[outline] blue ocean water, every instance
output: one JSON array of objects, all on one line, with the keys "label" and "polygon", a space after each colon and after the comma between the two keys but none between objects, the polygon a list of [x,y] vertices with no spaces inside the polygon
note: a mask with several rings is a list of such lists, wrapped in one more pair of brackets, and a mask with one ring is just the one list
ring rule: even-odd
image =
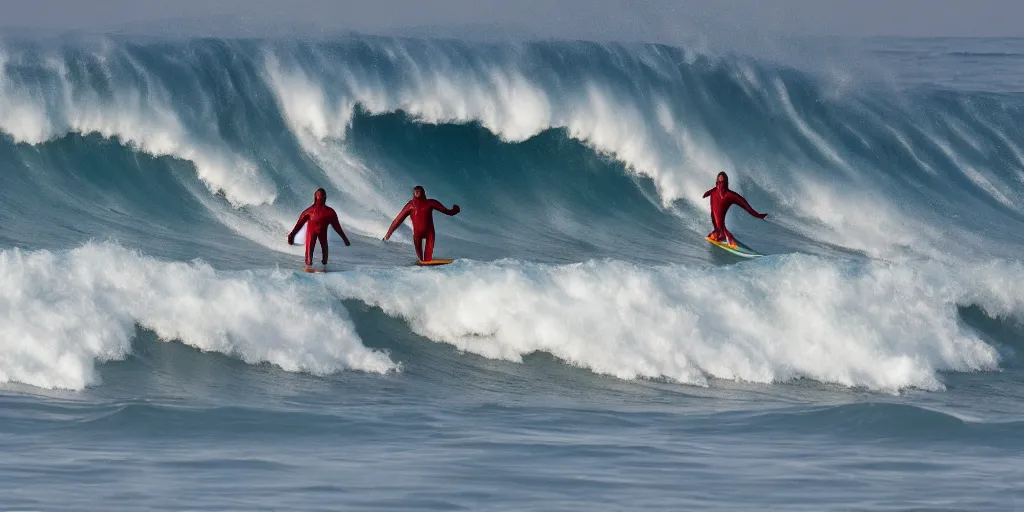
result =
[{"label": "blue ocean water", "polygon": [[[571,42],[498,43],[356,36],[335,40],[153,39],[108,36],[2,40],[0,59],[0,510],[1015,510],[1024,507],[1024,291],[1024,128],[1024,39],[882,39],[813,45],[814,58],[746,55],[676,46]],[[301,273],[302,247],[286,245],[285,235],[321,186],[353,242],[348,248],[332,233],[329,274]],[[416,268],[407,225],[387,243],[380,240],[415,185],[462,214],[438,217],[437,257],[458,258],[445,267]],[[731,210],[728,227],[763,258],[742,261],[707,244],[709,204],[700,197],[721,170],[768,222]]]}]

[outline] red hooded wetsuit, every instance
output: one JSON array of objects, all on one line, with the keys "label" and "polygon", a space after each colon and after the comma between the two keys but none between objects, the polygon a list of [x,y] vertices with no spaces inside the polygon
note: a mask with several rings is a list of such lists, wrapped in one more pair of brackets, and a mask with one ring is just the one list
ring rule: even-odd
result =
[{"label": "red hooded wetsuit", "polygon": [[[432,216],[432,211],[436,210],[450,216],[457,215],[460,211],[459,205],[453,205],[452,209],[445,208],[439,201],[426,198],[421,188],[417,187],[413,199],[408,202],[398,214],[392,223],[384,239],[388,240],[393,233],[404,221],[407,217],[411,216],[413,227],[413,239],[417,256],[420,261],[431,261],[433,250],[435,234]],[[421,248],[424,238],[426,242],[425,249]]]},{"label": "red hooded wetsuit", "polygon": [[702,197],[711,197],[711,216],[714,229],[708,236],[712,240],[721,241],[723,236],[727,238],[729,244],[735,246],[734,236],[725,227],[726,212],[732,204],[737,204],[753,216],[763,219],[767,216],[754,210],[742,196],[728,188],[728,176],[723,172],[717,176],[715,187],[705,192]]},{"label": "red hooded wetsuit", "polygon": [[305,265],[311,265],[313,253],[317,240],[321,243],[322,257],[322,263],[326,265],[328,261],[328,243],[327,238],[328,226],[333,227],[343,240],[346,246],[351,244],[341,227],[335,210],[325,205],[326,193],[322,188],[315,192],[314,204],[302,212],[295,226],[288,236],[289,245],[294,243],[295,234],[308,222],[305,244]]}]

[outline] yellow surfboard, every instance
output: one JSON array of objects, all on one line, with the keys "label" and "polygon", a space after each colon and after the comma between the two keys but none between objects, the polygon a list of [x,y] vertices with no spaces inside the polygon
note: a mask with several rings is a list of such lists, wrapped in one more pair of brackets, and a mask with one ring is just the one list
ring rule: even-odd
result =
[{"label": "yellow surfboard", "polygon": [[726,243],[724,243],[714,240],[706,236],[706,240],[710,243],[732,254],[746,258],[751,258],[763,256],[763,255],[744,246],[738,242],[736,246],[731,246]]},{"label": "yellow surfboard", "polygon": [[456,260],[453,259],[434,259],[427,261],[417,261],[415,265],[422,266],[435,266],[449,264]]}]

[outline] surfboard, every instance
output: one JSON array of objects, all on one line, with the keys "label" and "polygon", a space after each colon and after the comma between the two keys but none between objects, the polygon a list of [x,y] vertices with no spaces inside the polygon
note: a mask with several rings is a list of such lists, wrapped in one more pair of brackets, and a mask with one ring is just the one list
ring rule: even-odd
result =
[{"label": "surfboard", "polygon": [[713,245],[735,255],[746,258],[751,258],[763,256],[763,255],[747,247],[738,241],[736,241],[736,247],[732,247],[727,244],[713,240],[709,237],[706,237],[706,240]]},{"label": "surfboard", "polygon": [[449,264],[455,261],[454,259],[433,259],[428,261],[417,261],[415,265],[422,266],[433,266],[444,265]]},{"label": "surfboard", "polygon": [[331,272],[331,270],[324,268],[303,267],[302,269],[304,272],[311,273],[324,273]]}]

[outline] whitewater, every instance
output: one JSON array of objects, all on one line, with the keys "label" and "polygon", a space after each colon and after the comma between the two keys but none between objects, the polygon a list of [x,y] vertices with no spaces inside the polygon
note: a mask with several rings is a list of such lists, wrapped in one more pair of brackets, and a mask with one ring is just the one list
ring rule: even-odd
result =
[{"label": "whitewater", "polygon": [[[1024,419],[1024,290],[1024,99],[1019,88],[1024,42],[1017,40],[867,40],[822,60],[774,58],[668,45],[555,41],[506,43],[354,35],[330,40],[94,37],[0,39],[0,476],[0,509],[138,510],[142,499],[153,509],[448,509],[1011,510],[1024,499],[1020,428]],[[353,243],[348,248],[331,232],[329,273],[302,273],[303,247],[286,244],[287,232],[321,186]],[[380,240],[416,184],[460,215],[437,217],[437,257],[457,259],[447,267],[416,268],[409,225]],[[728,228],[765,257],[741,260],[705,243],[711,216],[704,194],[721,170],[768,222],[731,209]]]}]

